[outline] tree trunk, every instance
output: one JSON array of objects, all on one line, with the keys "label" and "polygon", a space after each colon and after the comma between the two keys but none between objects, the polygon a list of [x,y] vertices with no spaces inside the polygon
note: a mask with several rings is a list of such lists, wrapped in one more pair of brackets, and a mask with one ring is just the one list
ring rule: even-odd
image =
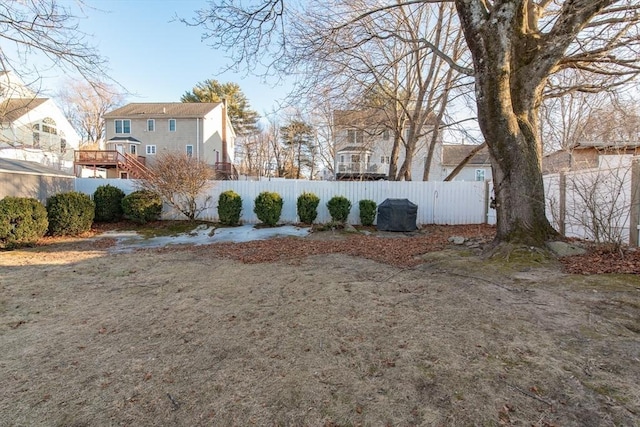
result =
[{"label": "tree trunk", "polygon": [[546,219],[544,189],[541,170],[541,145],[536,124],[541,95],[547,74],[539,72],[538,66],[522,47],[522,40],[518,39],[519,17],[515,2],[506,2],[493,11],[499,18],[490,24],[480,25],[482,17],[486,14],[479,1],[457,0],[456,3],[462,19],[466,39],[473,56],[476,82],[476,97],[479,124],[490,152],[493,175],[497,221],[496,243],[508,242],[540,247],[557,233]]},{"label": "tree trunk", "polygon": [[399,153],[400,142],[400,138],[396,131],[394,134],[394,140],[390,157],[389,167],[388,174],[388,179],[392,181],[397,180],[397,172],[398,168],[397,165]]}]

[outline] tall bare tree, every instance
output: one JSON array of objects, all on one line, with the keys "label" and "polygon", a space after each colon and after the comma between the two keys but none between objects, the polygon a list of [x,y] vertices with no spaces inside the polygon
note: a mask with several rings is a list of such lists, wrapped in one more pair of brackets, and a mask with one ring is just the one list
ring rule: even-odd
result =
[{"label": "tall bare tree", "polygon": [[[47,59],[49,64],[40,65],[47,68],[58,67],[79,75],[88,82],[98,82],[104,79],[106,60],[99,55],[97,49],[89,43],[88,37],[78,29],[79,16],[72,10],[73,3],[63,5],[59,0],[38,0],[20,1],[11,0],[0,3],[0,38],[4,47],[0,50],[0,69],[7,71],[12,70],[26,82],[29,75],[35,80],[41,71],[31,60],[31,55],[36,54]],[[76,9],[84,7],[79,1]]]},{"label": "tall bare tree", "polygon": [[57,96],[61,103],[67,117],[83,139],[83,146],[97,149],[102,146],[105,133],[104,114],[113,109],[122,105],[125,99],[125,95],[119,92],[115,86],[107,83],[97,82],[91,84],[81,80],[68,80]]},{"label": "tall bare tree", "polygon": [[[296,50],[306,63],[308,75],[304,83],[308,92],[319,86],[334,88],[330,96],[341,100],[348,109],[359,110],[371,109],[371,115],[382,120],[374,129],[370,123],[352,123],[353,127],[358,127],[371,138],[387,130],[393,136],[388,176],[392,180],[412,180],[412,167],[417,152],[423,152],[427,158],[426,169],[419,171],[419,179],[429,174],[429,163],[433,156],[434,148],[440,137],[439,130],[453,85],[458,83],[460,75],[457,69],[449,67],[442,57],[435,54],[434,48],[460,61],[463,53],[463,37],[452,5],[444,3],[437,5],[406,4],[390,9],[385,13],[362,17],[362,11],[370,7],[371,2],[356,0],[350,2],[318,3],[308,12],[304,22],[304,33],[298,33],[295,43]],[[336,27],[332,14],[338,14],[347,21],[343,26]],[[433,46],[425,45],[422,40],[432,40]]]},{"label": "tall bare tree", "polygon": [[[638,50],[640,46],[640,4],[633,0],[453,0],[473,62],[473,67],[464,67],[445,52],[433,51],[458,71],[468,73],[475,81],[478,122],[488,147],[492,164],[498,225],[496,243],[507,242],[539,246],[557,234],[545,216],[545,203],[541,169],[542,144],[539,133],[539,114],[545,88],[552,88],[558,95],[574,90],[595,92],[625,84],[640,73]],[[217,47],[225,47],[225,43],[216,43],[215,37],[223,37],[229,40],[252,40],[251,49],[236,53],[238,63],[263,59],[262,53],[267,53],[276,59],[268,65],[289,67],[304,58],[295,57],[295,41],[287,37],[305,29],[294,24],[301,11],[283,0],[268,0],[244,9],[226,0],[213,0],[209,15],[201,14],[200,24],[222,30],[210,39]],[[345,25],[385,14],[399,5],[374,2],[356,18],[331,14],[336,31]],[[574,75],[580,82],[570,88],[553,78],[558,73]],[[438,3],[446,0],[413,0],[400,5]],[[425,39],[424,44],[433,45],[432,41]],[[295,30],[292,34],[288,25]]]}]

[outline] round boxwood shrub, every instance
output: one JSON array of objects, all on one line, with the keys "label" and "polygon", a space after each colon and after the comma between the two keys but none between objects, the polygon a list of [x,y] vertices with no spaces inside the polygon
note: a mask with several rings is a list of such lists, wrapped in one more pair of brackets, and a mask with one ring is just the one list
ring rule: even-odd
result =
[{"label": "round boxwood shrub", "polygon": [[224,225],[235,226],[233,225],[238,225],[242,209],[242,199],[237,193],[231,190],[229,190],[220,194],[218,201],[218,214],[220,223]]},{"label": "round boxwood shrub", "polygon": [[38,200],[32,198],[10,197],[8,196],[0,200],[0,247],[11,249],[23,246],[29,246],[35,244],[37,240],[44,236],[48,228],[47,210]]},{"label": "round boxwood shrub", "polygon": [[359,212],[361,224],[365,226],[372,226],[376,216],[377,205],[374,201],[365,199],[359,201]]},{"label": "round boxwood shrub", "polygon": [[93,222],[95,211],[95,204],[88,195],[77,192],[69,192],[55,195],[47,199],[46,209],[48,214],[49,228],[49,234],[54,236],[71,235],[77,235],[89,231]]},{"label": "round boxwood shrub", "polygon": [[95,204],[95,216],[94,220],[98,222],[115,222],[120,220],[123,214],[122,205],[122,200],[125,196],[125,193],[119,188],[108,184],[103,186],[99,186],[93,194],[93,200]]},{"label": "round boxwood shrub", "polygon": [[320,201],[319,197],[312,193],[305,192],[300,195],[297,200],[297,212],[301,222],[305,224],[312,224],[316,218],[318,213],[317,210]]},{"label": "round boxwood shrub", "polygon": [[261,192],[255,200],[254,212],[260,221],[269,226],[275,226],[279,220],[282,212],[283,201],[280,195],[274,192]]},{"label": "round boxwood shrub", "polygon": [[159,219],[162,212],[162,201],[160,195],[148,190],[139,190],[131,193],[122,199],[122,205],[123,213],[126,218],[139,223],[145,223]]},{"label": "round boxwood shrub", "polygon": [[352,206],[350,201],[346,198],[342,196],[335,196],[326,204],[333,221],[336,222],[346,222]]}]

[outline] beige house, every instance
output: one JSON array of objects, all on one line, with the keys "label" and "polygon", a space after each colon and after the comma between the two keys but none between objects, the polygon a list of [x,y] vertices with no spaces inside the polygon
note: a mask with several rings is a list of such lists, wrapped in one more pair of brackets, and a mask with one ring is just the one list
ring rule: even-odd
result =
[{"label": "beige house", "polygon": [[157,156],[165,152],[173,152],[182,153],[205,162],[215,169],[220,179],[233,179],[238,177],[234,164],[234,143],[236,135],[227,114],[226,102],[218,103],[132,103],[105,114],[106,138],[106,150],[76,152],[76,169],[85,168],[106,169],[107,178],[139,178],[147,167],[152,165]]},{"label": "beige house", "polygon": [[543,174],[559,173],[557,172],[595,168],[599,167],[601,157],[609,155],[640,155],[640,142],[627,142],[615,143],[593,142],[583,142],[571,148],[554,152],[543,157],[542,166]]}]

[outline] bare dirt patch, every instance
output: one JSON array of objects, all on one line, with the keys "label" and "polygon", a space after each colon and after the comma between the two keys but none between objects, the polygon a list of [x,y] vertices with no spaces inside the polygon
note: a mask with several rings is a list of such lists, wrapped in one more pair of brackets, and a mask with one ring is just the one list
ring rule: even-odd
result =
[{"label": "bare dirt patch", "polygon": [[272,239],[268,241],[139,251],[125,254],[110,254],[108,241],[68,240],[26,250],[0,253],[0,379],[0,418],[3,425],[87,426],[92,425],[286,425],[335,426],[358,425],[441,425],[636,426],[640,421],[640,280],[637,275],[577,275],[564,273],[559,262],[521,264],[482,260],[467,246],[449,246],[447,237],[458,233],[481,241],[490,237],[490,230],[440,227],[417,235],[387,238],[326,232],[303,238]]}]

